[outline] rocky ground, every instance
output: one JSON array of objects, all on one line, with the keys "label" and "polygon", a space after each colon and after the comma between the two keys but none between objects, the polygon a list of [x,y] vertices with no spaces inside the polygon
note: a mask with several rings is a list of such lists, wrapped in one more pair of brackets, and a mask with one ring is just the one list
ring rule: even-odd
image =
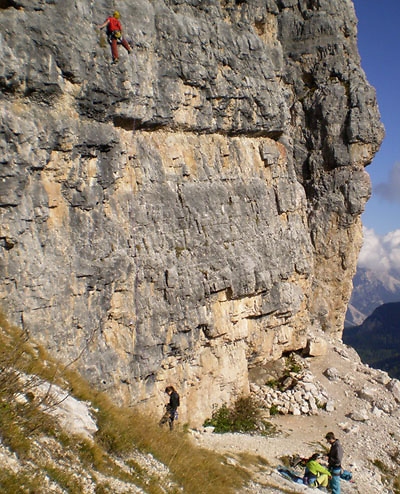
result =
[{"label": "rocky ground", "polygon": [[[311,357],[290,356],[292,367],[291,376],[285,376],[286,390],[282,392],[265,385],[266,375],[252,373],[254,382],[250,385],[254,395],[269,411],[272,394],[281,413],[266,418],[274,426],[275,432],[268,436],[244,434],[215,434],[209,427],[190,431],[194,442],[199,446],[224,454],[228,463],[241,465],[251,471],[253,480],[240,494],[271,494],[312,492],[308,487],[290,482],[279,475],[276,467],[297,456],[308,457],[313,453],[328,451],[324,437],[328,431],[333,431],[342,442],[345,454],[342,467],[352,471],[354,483],[342,481],[342,493],[347,494],[399,494],[400,470],[400,382],[391,378],[384,372],[372,369],[361,362],[356,352],[339,341],[328,340],[322,335],[310,353],[320,355]],[[0,460],[5,470],[18,478],[22,476],[28,481],[32,476],[42,480],[43,492],[61,493],[65,491],[53,476],[66,473],[80,485],[80,492],[93,493],[105,486],[114,493],[145,492],[150,481],[156,481],[166,492],[176,492],[177,487],[173,482],[168,467],[155,460],[152,455],[136,451],[124,459],[110,458],[110,463],[128,476],[141,471],[138,486],[98,472],[90,473],[72,451],[66,450],[54,439],[44,436],[37,438],[32,446],[32,456],[36,461],[19,459],[0,443]],[[51,391],[58,405],[51,410],[66,431],[90,439],[97,428],[90,415],[88,405],[63,394],[57,386],[52,386]],[[299,467],[297,473],[301,476],[304,470]],[[274,365],[282,368],[283,361]],[[397,486],[393,483],[397,476]]]},{"label": "rocky ground", "polygon": [[343,467],[352,471],[354,482],[342,482],[342,492],[363,494],[398,493],[389,480],[397,476],[400,468],[400,412],[399,408],[400,396],[399,382],[391,379],[386,373],[372,369],[362,364],[356,352],[339,341],[329,341],[325,355],[305,359],[308,371],[312,373],[318,386],[323,388],[333,403],[333,411],[318,410],[315,415],[274,415],[269,420],[276,426],[278,433],[273,437],[254,436],[243,434],[216,434],[206,430],[193,432],[193,436],[198,444],[204,447],[227,454],[232,457],[232,461],[239,461],[240,453],[252,453],[260,456],[269,466],[260,466],[255,477],[255,483],[249,487],[249,492],[255,493],[292,492],[307,492],[308,488],[282,479],[274,468],[282,463],[282,458],[297,455],[306,457],[317,451],[323,451],[327,446],[323,436],[329,431],[333,431],[342,442],[345,453]]}]

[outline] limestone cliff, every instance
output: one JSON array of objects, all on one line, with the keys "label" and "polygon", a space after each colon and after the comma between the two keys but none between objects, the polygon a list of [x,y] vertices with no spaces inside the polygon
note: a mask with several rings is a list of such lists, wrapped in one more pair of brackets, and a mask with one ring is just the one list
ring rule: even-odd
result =
[{"label": "limestone cliff", "polygon": [[[12,321],[23,326],[66,363],[75,360],[81,372],[95,385],[109,391],[121,402],[154,406],[162,401],[161,389],[173,382],[184,397],[181,412],[193,422],[201,421],[213,406],[249,389],[248,369],[305,346],[314,327],[340,336],[361,240],[360,216],[371,189],[365,169],[384,137],[374,93],[362,70],[356,44],[356,18],[351,0],[146,0],[110,2],[103,0],[5,0],[0,3],[1,40],[0,83],[2,92],[0,193],[1,219],[1,304]],[[127,35],[135,48],[130,56],[120,46],[120,63],[113,66],[106,38],[97,28],[117,6]]]}]

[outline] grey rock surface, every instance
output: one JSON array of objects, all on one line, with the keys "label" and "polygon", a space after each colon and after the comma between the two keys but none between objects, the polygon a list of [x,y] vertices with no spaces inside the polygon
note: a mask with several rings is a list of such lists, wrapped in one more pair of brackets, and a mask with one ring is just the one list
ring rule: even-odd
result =
[{"label": "grey rock surface", "polygon": [[119,6],[126,36],[132,40],[133,55],[120,48],[120,63],[113,66],[105,35],[96,28],[110,14],[108,1],[15,0],[0,4],[1,167],[0,182],[1,305],[10,319],[30,332],[65,362],[75,361],[80,371],[95,385],[110,392],[122,403],[162,407],[160,391],[172,381],[185,398],[182,408],[183,419],[201,422],[212,406],[249,390],[248,370],[280,357],[285,352],[304,348],[314,327],[340,336],[361,241],[360,217],[371,188],[366,170],[384,136],[374,93],[361,68],[356,43],[356,18],[351,0],[248,1],[238,2],[158,0],[123,3]]}]

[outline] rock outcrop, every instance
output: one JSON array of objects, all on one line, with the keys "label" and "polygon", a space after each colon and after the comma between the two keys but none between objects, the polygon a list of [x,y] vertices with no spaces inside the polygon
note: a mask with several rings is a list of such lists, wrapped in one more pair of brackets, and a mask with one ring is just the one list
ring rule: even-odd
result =
[{"label": "rock outcrop", "polygon": [[6,0],[0,4],[2,57],[0,61],[2,166],[0,170],[1,242],[1,303],[11,320],[25,328],[65,362],[74,362],[93,384],[112,393],[121,402],[153,407],[162,401],[160,391],[173,382],[184,396],[182,416],[199,423],[213,406],[249,390],[248,370],[305,347],[314,328],[340,336],[361,240],[360,216],[371,189],[366,170],[383,137],[374,91],[362,71],[356,45],[356,18],[351,0],[145,1],[119,5],[123,24],[134,46],[133,55],[122,51],[119,65],[110,65],[111,58],[105,37],[96,27],[110,14],[107,1]]}]

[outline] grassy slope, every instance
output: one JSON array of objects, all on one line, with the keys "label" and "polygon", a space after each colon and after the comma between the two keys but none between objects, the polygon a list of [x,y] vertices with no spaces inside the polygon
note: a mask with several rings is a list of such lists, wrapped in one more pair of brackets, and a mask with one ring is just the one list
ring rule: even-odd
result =
[{"label": "grassy slope", "polygon": [[[6,464],[0,473],[0,492],[39,492],[46,483],[71,493],[84,493],[86,485],[94,485],[97,494],[115,492],[114,480],[125,486],[125,492],[135,492],[134,486],[142,487],[147,493],[176,492],[198,493],[223,492],[228,494],[240,489],[248,479],[248,475],[244,469],[229,465],[223,456],[193,446],[187,434],[182,431],[172,432],[161,430],[153,420],[142,416],[133,410],[116,407],[106,395],[96,391],[75,372],[62,366],[47,355],[43,349],[29,341],[19,329],[8,324],[4,316],[0,314],[0,443],[18,457],[18,473]],[[93,442],[83,438],[73,437],[66,431],[61,430],[56,420],[41,410],[41,402],[35,395],[35,385],[40,382],[48,382],[57,384],[78,399],[90,402],[99,428]],[[148,453],[168,468],[169,474],[162,476],[148,470],[140,460]],[[35,376],[22,384],[21,375]],[[43,403],[51,408],[52,403]]]}]

